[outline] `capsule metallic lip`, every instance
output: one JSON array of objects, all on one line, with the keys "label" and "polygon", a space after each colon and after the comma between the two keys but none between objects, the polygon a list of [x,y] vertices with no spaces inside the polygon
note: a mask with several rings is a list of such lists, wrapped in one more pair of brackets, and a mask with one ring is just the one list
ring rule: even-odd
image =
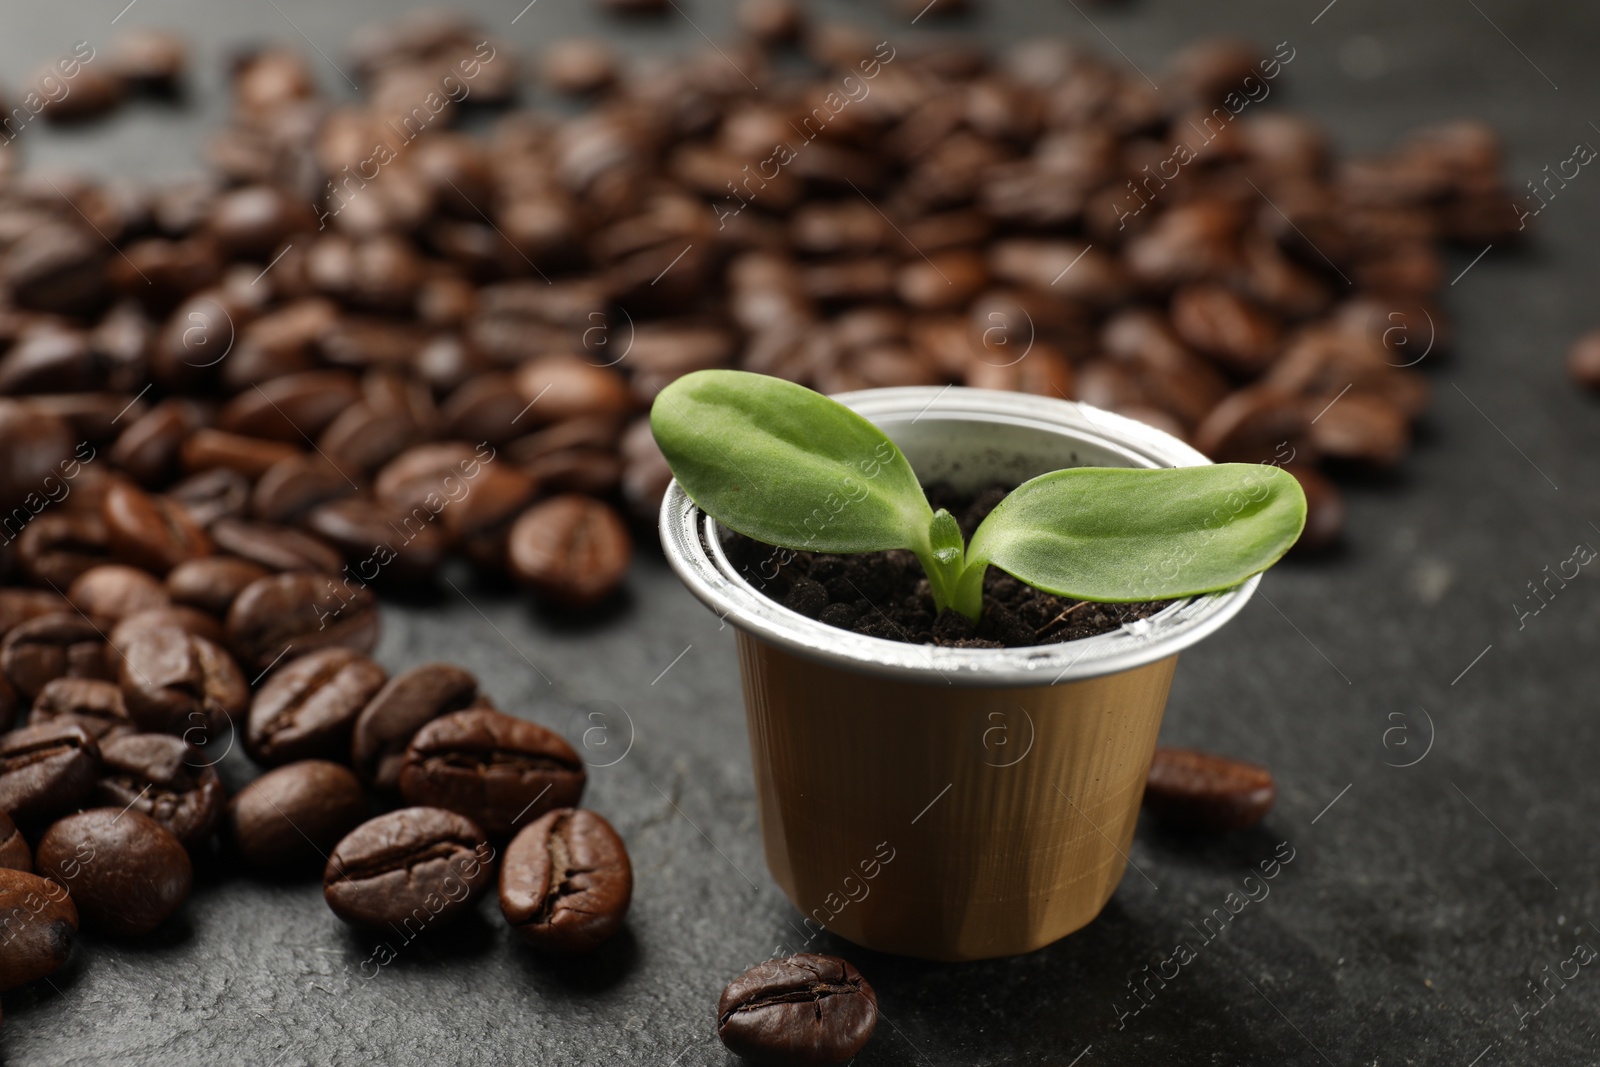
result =
[{"label": "capsule metallic lip", "polygon": [[[1110,633],[1049,645],[1001,649],[964,649],[904,643],[855,634],[800,615],[763,595],[738,574],[722,550],[717,523],[698,509],[675,480],[669,486],[661,508],[660,533],[667,560],[691,592],[719,616],[744,631],[807,658],[866,673],[924,683],[990,687],[1054,685],[1124,671],[1168,657],[1210,635],[1241,610],[1260,582],[1260,574],[1227,591],[1184,599],[1149,618]],[[1009,473],[1017,482],[1060,467],[1078,465],[1166,467],[1208,465],[1208,458],[1172,436],[1140,422],[1076,402],[1024,394],[956,387],[904,387],[847,392],[834,398],[878,425],[900,447],[924,481],[967,472],[989,477]]]}]

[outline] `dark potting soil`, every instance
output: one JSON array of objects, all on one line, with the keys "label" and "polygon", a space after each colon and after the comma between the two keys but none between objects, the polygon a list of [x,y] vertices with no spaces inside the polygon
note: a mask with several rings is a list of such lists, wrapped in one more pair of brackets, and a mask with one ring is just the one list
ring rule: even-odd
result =
[{"label": "dark potting soil", "polygon": [[[723,544],[729,559],[747,581],[788,608],[835,627],[870,636],[905,642],[965,648],[1023,647],[1062,642],[1109,632],[1159,612],[1172,601],[1108,604],[1074,600],[1031,588],[992,566],[985,577],[983,615],[977,623],[954,611],[936,612],[928,581],[916,556],[908,551],[837,555],[781,549],[729,532]],[[977,526],[1009,492],[1009,487],[991,486],[975,494],[960,493],[942,483],[924,489],[933,509],[946,508],[956,517],[964,536],[970,539]]]}]

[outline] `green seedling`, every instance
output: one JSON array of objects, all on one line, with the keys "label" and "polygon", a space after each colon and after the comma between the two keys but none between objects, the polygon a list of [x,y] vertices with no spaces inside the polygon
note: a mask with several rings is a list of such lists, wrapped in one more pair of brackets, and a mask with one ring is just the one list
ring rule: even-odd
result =
[{"label": "green seedling", "polygon": [[1084,601],[1127,602],[1177,598],[1227,589],[1270,567],[1294,544],[1305,522],[1306,501],[1296,478],[1279,468],[1253,464],[1224,464],[1167,469],[1071,468],[1040,475],[1016,488],[984,520],[967,543],[948,510],[932,510],[908,461],[890,439],[869,421],[828,397],[781,379],[739,371],[707,370],[681,377],[660,393],[651,412],[652,431],[680,485],[697,505],[726,527],[756,540],[784,548],[839,554],[903,549],[915,552],[927,575],[937,607],[980,618],[984,575],[991,564],[1034,588]]}]

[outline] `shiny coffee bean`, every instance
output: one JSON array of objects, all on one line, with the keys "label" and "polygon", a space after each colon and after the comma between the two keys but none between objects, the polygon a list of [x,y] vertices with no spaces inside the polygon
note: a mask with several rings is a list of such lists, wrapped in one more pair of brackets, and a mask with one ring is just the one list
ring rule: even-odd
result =
[{"label": "shiny coffee bean", "polygon": [[359,492],[361,488],[347,474],[319,454],[303,453],[280,460],[260,476],[252,492],[251,511],[255,517],[270,522],[289,524],[302,521],[307,513],[321,504],[350,496]]},{"label": "shiny coffee bean", "polygon": [[492,881],[494,853],[480,829],[463,816],[439,809],[413,807],[391,812],[363,824],[339,842],[330,857],[324,873],[324,898],[337,916],[349,924],[364,927],[405,929],[411,937],[430,927],[444,925],[469,907]]},{"label": "shiny coffee bean", "polygon": [[143,570],[115,564],[94,567],[80,575],[67,590],[68,599],[77,610],[89,616],[115,620],[150,609],[169,606],[170,600],[161,582]]},{"label": "shiny coffee bean", "polygon": [[1585,334],[1572,344],[1567,353],[1566,364],[1569,375],[1576,384],[1588,390],[1600,390],[1600,330]]},{"label": "shiny coffee bean", "polygon": [[43,834],[36,851],[37,868],[68,889],[85,926],[111,936],[136,937],[152,932],[179,910],[190,895],[193,875],[190,857],[174,835],[153,818],[137,810],[124,811],[114,807],[93,809],[58,820]]},{"label": "shiny coffee bean", "polygon": [[182,563],[169,572],[165,581],[166,592],[173,602],[195,608],[219,617],[225,617],[229,608],[240,592],[254,581],[267,576],[270,572],[259,564],[231,556],[213,556]]},{"label": "shiny coffee bean", "polygon": [[398,790],[401,769],[405,762],[407,749],[414,736],[426,724],[439,717],[464,708],[477,696],[477,680],[469,673],[452,665],[436,663],[416,667],[395,676],[370,700],[358,718],[353,732],[352,757],[357,774],[368,784],[389,792]]},{"label": "shiny coffee bean", "polygon": [[1244,829],[1258,824],[1270,811],[1276,799],[1276,785],[1270,770],[1256,765],[1197,750],[1166,747],[1157,749],[1150,770],[1142,804],[1159,821],[1183,829],[1213,832]]},{"label": "shiny coffee bean", "polygon": [[0,812],[0,870],[10,870],[26,872],[32,872],[33,868],[31,851],[26,840],[10,818],[5,812]]},{"label": "shiny coffee bean", "polygon": [[254,672],[264,671],[288,655],[301,655],[324,648],[341,647],[367,654],[377,642],[380,622],[373,594],[353,579],[305,571],[292,571],[257,580],[241,592],[229,610],[226,625],[230,644],[241,663]]},{"label": "shiny coffee bean", "polygon": [[148,630],[162,628],[175,628],[218,645],[226,644],[226,633],[220,620],[197,609],[181,605],[168,605],[164,607],[149,609],[130,615],[117,622],[107,636],[112,649],[123,649],[139,635]]},{"label": "shiny coffee bean", "polygon": [[217,548],[232,555],[259,565],[270,571],[314,571],[329,575],[338,573],[342,564],[339,553],[319,538],[286,526],[227,518],[218,520],[210,529]]},{"label": "shiny coffee bean", "polygon": [[79,916],[70,894],[61,885],[27,872],[0,867],[0,914],[7,916],[6,937],[0,941],[0,992],[6,992],[51,975],[67,962],[77,938]]},{"label": "shiny coffee bean", "polygon": [[101,508],[112,553],[122,561],[162,574],[186,560],[213,554],[212,541],[184,508],[169,499],[148,494],[130,485],[117,485],[109,491]]},{"label": "shiny coffee bean", "polygon": [[163,401],[135,420],[127,422],[108,453],[109,458],[121,470],[147,488],[158,486],[178,472],[180,452],[185,436],[202,426],[198,406],[192,402],[173,398]]},{"label": "shiny coffee bean", "polygon": [[129,714],[143,730],[201,737],[211,735],[243,714],[249,699],[249,688],[237,665],[225,650],[210,641],[169,625],[137,631],[123,648],[119,681]]},{"label": "shiny coffee bean", "polygon": [[41,515],[24,527],[16,542],[19,567],[30,581],[64,593],[77,578],[86,571],[111,561],[111,548],[105,525],[98,514],[48,513]]},{"label": "shiny coffee bean", "polygon": [[328,648],[291,659],[271,674],[252,701],[245,737],[246,750],[260,763],[272,766],[308,759],[349,760],[354,726],[363,709],[385,684],[388,676],[381,666],[364,656],[345,648]]},{"label": "shiny coffee bean", "polygon": [[38,411],[17,401],[0,400],[0,454],[7,458],[0,466],[0,509],[9,514],[16,507],[25,506],[36,512],[41,506],[47,479],[57,478],[66,471],[63,465],[72,463],[77,439],[64,419]]},{"label": "shiny coffee bean", "polygon": [[31,700],[51,680],[62,677],[113,678],[115,671],[103,632],[96,623],[79,614],[63,612],[38,616],[13,627],[0,642],[0,670],[23,697]]},{"label": "shiny coffee bean", "polygon": [[246,512],[251,486],[249,480],[237,472],[220,466],[191,475],[169,488],[166,493],[168,498],[183,506],[196,523],[208,529],[220,519],[241,519]]},{"label": "shiny coffee bean", "polygon": [[583,607],[599,602],[615,591],[625,578],[631,555],[631,541],[625,525],[615,511],[600,501],[574,494],[557,497],[539,503],[522,514],[512,526],[507,547],[508,564],[514,576],[554,603],[570,607]]},{"label": "shiny coffee bean", "polygon": [[76,807],[89,797],[98,775],[99,749],[93,738],[81,727],[68,723],[48,723],[15,730],[0,737],[0,809],[24,826],[36,825]]},{"label": "shiny coffee bean", "polygon": [[62,594],[54,591],[4,588],[0,590],[0,638],[22,622],[41,615],[69,612],[73,609]]},{"label": "shiny coffee bean", "polygon": [[633,879],[631,863],[624,844],[610,824],[598,814],[584,809],[563,808],[548,812],[518,833],[505,852],[499,879],[499,904],[506,919],[524,940],[541,950],[567,954],[591,951],[611,937],[621,926],[631,902]]},{"label": "shiny coffee bean", "polygon": [[462,710],[427,722],[412,738],[399,773],[399,791],[408,804],[445,808],[468,816],[494,838],[504,838],[548,810],[576,806],[587,782],[583,761],[563,738],[540,725],[492,710]]},{"label": "shiny coffee bean", "polygon": [[314,439],[341,411],[361,400],[360,386],[355,376],[343,371],[314,371],[276,378],[239,394],[218,412],[216,429],[246,437],[285,442],[301,448],[308,438]]},{"label": "shiny coffee bean", "polygon": [[198,430],[184,440],[180,450],[180,459],[184,469],[194,472],[204,472],[216,469],[230,470],[248,479],[257,478],[279,461],[300,454],[300,449],[290,443],[246,436],[207,427]]},{"label": "shiny coffee bean", "polygon": [[58,678],[46,684],[35,699],[29,721],[31,725],[75,725],[81,727],[100,743],[111,737],[135,733],[139,729],[127,711],[120,687],[112,681],[78,678]]},{"label": "shiny coffee bean", "polygon": [[778,1067],[817,1067],[844,1064],[858,1054],[872,1035],[878,1016],[876,993],[856,969],[844,959],[807,953],[761,962],[740,975],[725,988],[719,1000],[717,1033],[723,1044],[735,1054],[756,1064]]},{"label": "shiny coffee bean", "polygon": [[302,760],[267,772],[242,790],[228,805],[227,817],[233,841],[243,861],[262,872],[281,875],[321,872],[335,846],[368,818],[368,802],[358,780],[348,768],[323,760]]},{"label": "shiny coffee bean", "polygon": [[365,497],[352,496],[318,505],[304,517],[306,527],[332,544],[342,553],[352,573],[366,581],[413,582],[430,579],[444,562],[449,546],[442,524],[430,521],[426,511],[420,518]]},{"label": "shiny coffee bean", "polygon": [[94,796],[101,805],[144,812],[171,832],[186,848],[194,849],[205,841],[218,824],[227,800],[221,780],[200,749],[178,737],[159,734],[143,734],[111,738],[101,745],[102,775]]}]

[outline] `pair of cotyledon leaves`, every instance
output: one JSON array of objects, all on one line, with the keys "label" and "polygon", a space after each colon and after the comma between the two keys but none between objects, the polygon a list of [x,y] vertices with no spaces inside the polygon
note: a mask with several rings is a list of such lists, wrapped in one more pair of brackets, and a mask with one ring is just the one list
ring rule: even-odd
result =
[{"label": "pair of cotyledon leaves", "polygon": [[976,618],[981,612],[983,575],[990,564],[1043,591],[1077,599],[1122,602],[1168,599],[1227,589],[1272,565],[1293,545],[1305,522],[1305,498],[1296,478],[1279,468],[1253,464],[1225,464],[1169,469],[1072,468],[1041,475],[1016,488],[984,519],[967,545],[947,511],[933,512],[908,461],[874,424],[824,395],[780,379],[737,371],[710,370],[681,377],[661,392],[650,413],[654,435],[680,485],[700,508],[734,531],[775,546],[828,553],[856,553],[905,548],[916,553],[927,572],[937,604]]}]

